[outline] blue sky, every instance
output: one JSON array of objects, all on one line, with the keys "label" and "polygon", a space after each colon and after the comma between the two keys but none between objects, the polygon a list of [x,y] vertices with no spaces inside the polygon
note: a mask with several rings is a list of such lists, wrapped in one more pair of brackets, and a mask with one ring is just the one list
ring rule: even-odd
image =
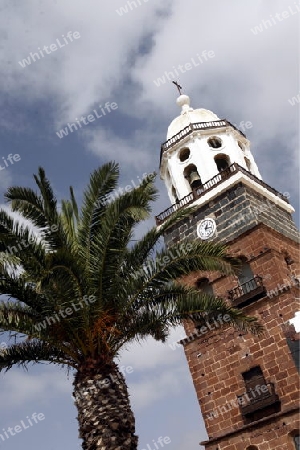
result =
[{"label": "blue sky", "polygon": [[[203,107],[236,124],[251,121],[252,127],[245,132],[252,143],[251,149],[264,180],[281,192],[289,192],[293,207],[298,206],[299,136],[298,132],[299,106],[288,101],[299,94],[299,3],[287,0],[272,0],[242,2],[238,0],[166,0],[138,0],[131,10],[125,0],[111,0],[105,3],[98,0],[34,0],[23,2],[0,0],[0,54],[2,63],[0,69],[0,165],[7,164],[4,170],[0,170],[0,204],[6,188],[11,185],[33,186],[32,176],[40,165],[45,168],[59,199],[68,195],[68,185],[73,185],[79,200],[92,169],[113,158],[121,164],[120,186],[125,186],[158,168],[160,145],[165,139],[168,125],[180,112],[176,104],[177,91],[169,80],[157,87],[157,80],[176,68],[198,58],[203,51],[213,51],[215,56],[193,67],[178,77],[194,108]],[[139,449],[145,448],[160,436],[169,436],[171,443],[165,446],[173,450],[200,448],[197,443],[207,437],[182,348],[173,350],[168,346],[149,341],[142,347],[136,345],[122,355],[121,364],[134,369],[127,377],[140,438]],[[26,372],[16,368],[1,377],[0,388],[1,399],[0,430],[16,425],[34,412],[43,413],[46,419],[0,443],[0,449],[42,448],[46,450],[81,448],[77,430],[76,411],[71,400],[72,378],[62,370],[43,365]],[[80,117],[101,111],[106,102],[115,102],[119,107],[60,139],[55,133]],[[154,207],[153,216],[170,205],[162,181],[156,180],[161,195]],[[48,50],[44,55],[24,67],[19,62],[46,46]],[[11,164],[7,158],[9,154],[20,154],[20,160]],[[80,37],[71,41],[67,36],[68,32],[78,32]],[[171,343],[182,334],[176,329],[170,338]],[[56,44],[56,50],[50,51],[50,44]],[[153,225],[154,221],[149,220],[146,226]]]}]

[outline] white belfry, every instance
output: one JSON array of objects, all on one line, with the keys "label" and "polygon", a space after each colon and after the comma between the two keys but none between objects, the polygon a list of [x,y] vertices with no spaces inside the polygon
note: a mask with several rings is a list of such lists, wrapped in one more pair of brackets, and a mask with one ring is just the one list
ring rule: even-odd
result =
[{"label": "white belfry", "polygon": [[170,201],[174,203],[189,194],[193,189],[201,186],[235,162],[261,180],[261,176],[250,149],[250,142],[245,135],[226,120],[222,120],[211,111],[204,109],[193,109],[190,105],[190,98],[186,95],[180,95],[177,99],[177,105],[182,108],[181,114],[173,120],[168,129],[167,140],[162,146],[160,174],[166,185]]}]

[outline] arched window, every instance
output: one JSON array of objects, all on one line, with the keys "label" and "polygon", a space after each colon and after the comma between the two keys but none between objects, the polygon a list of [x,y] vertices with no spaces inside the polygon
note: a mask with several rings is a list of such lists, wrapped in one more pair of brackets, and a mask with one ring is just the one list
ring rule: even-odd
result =
[{"label": "arched window", "polygon": [[228,168],[230,164],[229,157],[223,154],[219,154],[221,155],[216,155],[214,159],[217,166],[219,172],[220,172]]},{"label": "arched window", "polygon": [[245,149],[244,144],[239,141],[238,142],[238,146],[239,146],[241,150],[245,151]]},{"label": "arched window", "polygon": [[192,165],[187,166],[184,171],[184,176],[187,180],[189,184],[192,189],[195,189],[203,185],[199,174],[195,165],[194,164],[190,164]]},{"label": "arched window", "polygon": [[[214,295],[212,286],[210,283],[208,278],[202,278],[198,279],[195,284],[196,289],[197,289],[203,293],[209,295]],[[194,315],[194,319],[196,319],[195,324],[195,329],[199,329],[203,326],[204,326],[207,319],[207,316],[200,313],[201,314],[198,314]]]},{"label": "arched window", "polygon": [[175,202],[178,202],[179,201],[175,187],[172,185],[172,195],[174,199]]},{"label": "arched window", "polygon": [[251,169],[251,163],[249,159],[245,157],[244,156],[245,163],[248,171],[252,170]]},{"label": "arched window", "polygon": [[253,445],[251,445],[247,447],[246,450],[259,450],[257,446]]},{"label": "arched window", "polygon": [[213,295],[213,289],[211,284],[210,283],[208,278],[199,278],[196,282],[196,288],[209,295]]},{"label": "arched window", "polygon": [[184,148],[180,151],[179,156],[179,158],[181,162],[183,162],[187,160],[190,156],[190,149],[188,148]]},{"label": "arched window", "polygon": [[210,137],[207,141],[208,145],[213,148],[218,148],[222,147],[222,140],[219,138],[215,136]]}]

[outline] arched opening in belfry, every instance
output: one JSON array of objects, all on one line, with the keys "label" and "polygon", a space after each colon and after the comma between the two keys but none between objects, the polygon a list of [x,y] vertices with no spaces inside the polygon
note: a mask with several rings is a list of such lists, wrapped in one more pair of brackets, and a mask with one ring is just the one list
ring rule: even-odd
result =
[{"label": "arched opening in belfry", "polygon": [[243,143],[239,141],[238,142],[238,146],[239,146],[241,150],[245,151],[245,147]]},{"label": "arched opening in belfry", "polygon": [[177,193],[175,188],[172,184],[172,194],[174,201],[175,202],[177,203],[179,201]]},{"label": "arched opening in belfry", "polygon": [[216,155],[214,159],[217,166],[218,171],[220,172],[228,168],[230,164],[230,161],[227,155],[221,154],[217,155]]},{"label": "arched opening in belfry", "polygon": [[181,149],[181,151],[179,153],[179,158],[181,162],[183,162],[187,160],[188,158],[189,160],[190,154],[190,149],[186,147],[186,148]]},{"label": "arched opening in belfry", "polygon": [[251,169],[251,164],[250,160],[246,157],[244,157],[245,163],[248,171],[252,170]]},{"label": "arched opening in belfry", "polygon": [[207,141],[208,145],[213,148],[218,148],[222,147],[222,140],[219,138],[215,136],[210,137]]},{"label": "arched opening in belfry", "polygon": [[202,186],[202,183],[201,178],[195,165],[193,164],[191,164],[185,168],[184,171],[184,176],[187,180],[192,190]]}]

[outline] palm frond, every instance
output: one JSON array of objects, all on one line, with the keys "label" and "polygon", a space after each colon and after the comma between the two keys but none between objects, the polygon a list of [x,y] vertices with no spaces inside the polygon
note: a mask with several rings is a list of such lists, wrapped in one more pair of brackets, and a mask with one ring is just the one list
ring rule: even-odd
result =
[{"label": "palm frond", "polygon": [[43,203],[41,198],[30,188],[25,188],[17,186],[12,187],[8,188],[4,196],[10,203],[12,211],[16,211],[20,213],[24,218],[30,221],[38,228],[42,229],[47,227],[47,220],[44,211]]},{"label": "palm frond", "polygon": [[27,368],[29,363],[37,364],[43,362],[48,362],[60,365],[67,365],[76,368],[76,363],[70,357],[60,350],[55,347],[55,346],[48,343],[44,343],[39,341],[28,341],[12,345],[5,349],[0,351],[0,371],[4,370],[7,371],[15,365]]},{"label": "palm frond", "polygon": [[67,238],[70,249],[71,247],[74,251],[78,251],[78,233],[77,235],[79,220],[79,215],[78,206],[74,194],[73,188],[70,186],[70,200],[62,200],[62,210],[60,215],[64,232]]},{"label": "palm frond", "polygon": [[231,257],[227,252],[226,246],[219,244],[213,244],[209,242],[195,241],[187,241],[183,243],[176,244],[169,248],[156,253],[156,258],[145,262],[138,272],[133,272],[132,277],[134,280],[136,295],[132,298],[137,300],[144,290],[157,289],[162,288],[171,281],[177,280],[193,272],[206,271],[216,271],[226,275],[232,274],[239,269],[240,265],[239,259]]},{"label": "palm frond", "polygon": [[160,289],[158,293],[153,297],[154,308],[159,310],[164,314],[172,316],[172,322],[175,318],[174,326],[178,324],[178,320],[191,319],[197,322],[205,321],[206,322],[213,321],[221,317],[227,316],[227,320],[222,325],[230,324],[239,330],[246,331],[259,335],[263,332],[263,328],[256,317],[250,317],[244,314],[243,311],[230,307],[223,299],[199,291],[193,288],[175,283],[164,289]]},{"label": "palm frond", "polygon": [[38,196],[33,190],[29,188],[13,187],[9,188],[5,194],[5,198],[11,202],[12,211],[17,211],[25,218],[31,221],[36,227],[40,229],[45,240],[53,249],[62,247],[65,241],[65,237],[63,231],[59,215],[57,209],[57,201],[53,193],[50,183],[45,174],[44,168],[39,167],[38,175],[34,175],[34,178],[42,196]]},{"label": "palm frond", "polygon": [[13,331],[21,334],[28,335],[32,335],[35,329],[34,324],[38,316],[30,307],[24,306],[18,303],[8,302],[0,302],[0,332],[7,331]]},{"label": "palm frond", "polygon": [[[6,211],[0,210],[0,251],[5,252],[13,256],[17,257],[20,264],[24,270],[36,275],[41,273],[45,266],[46,253],[45,246],[41,238],[33,234],[32,230],[29,227],[22,224],[12,218]],[[12,258],[10,262],[14,262]]]},{"label": "palm frond", "polygon": [[[89,269],[90,273],[89,279],[94,291],[99,299],[105,300],[108,290],[117,286],[111,282],[116,276],[120,274],[123,261],[127,253],[127,245],[132,235],[133,227],[140,222],[148,217],[151,211],[150,203],[156,198],[157,192],[152,180],[143,180],[140,186],[116,199],[107,206],[105,213],[102,218],[98,233],[94,241],[91,246],[90,267]],[[96,302],[95,307],[98,306]]]},{"label": "palm frond", "polygon": [[119,166],[114,162],[110,162],[95,170],[91,175],[89,184],[84,193],[83,205],[80,217],[79,238],[82,248],[89,248],[90,242],[100,222],[101,217],[107,203],[107,196],[116,188],[119,177]]}]

